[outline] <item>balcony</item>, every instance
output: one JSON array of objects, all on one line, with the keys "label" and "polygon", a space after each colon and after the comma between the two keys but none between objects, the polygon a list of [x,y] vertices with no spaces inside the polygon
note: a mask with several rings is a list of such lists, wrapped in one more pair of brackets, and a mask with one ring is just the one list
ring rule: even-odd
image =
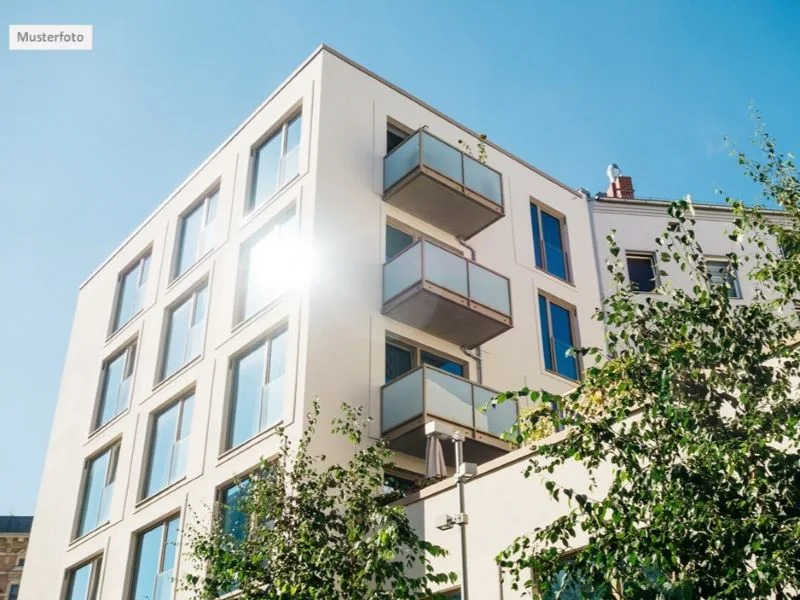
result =
[{"label": "balcony", "polygon": [[[465,460],[479,464],[495,458],[507,452],[512,447],[500,438],[502,433],[509,430],[517,420],[517,405],[511,401],[485,411],[480,411],[498,392],[429,365],[423,365],[395,379],[381,388],[381,433],[392,449],[414,456],[424,458],[426,446],[424,427],[427,421],[438,421],[454,427],[465,434]],[[446,461],[452,461],[452,452],[445,451]]]},{"label": "balcony", "polygon": [[420,240],[406,249],[383,266],[383,313],[392,318],[459,345],[473,348],[512,328],[510,289],[507,278],[426,240]]},{"label": "balcony", "polygon": [[500,173],[423,130],[418,130],[384,157],[384,200],[393,205],[453,235],[469,238],[504,216],[502,181]]}]

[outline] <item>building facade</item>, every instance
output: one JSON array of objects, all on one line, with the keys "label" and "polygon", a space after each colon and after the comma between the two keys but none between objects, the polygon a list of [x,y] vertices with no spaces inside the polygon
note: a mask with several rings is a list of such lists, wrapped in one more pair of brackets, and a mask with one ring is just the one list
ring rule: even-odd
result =
[{"label": "building facade", "polygon": [[0,519],[0,600],[18,600],[22,575],[26,560],[26,554],[33,518],[29,516],[2,515]]},{"label": "building facade", "polygon": [[[393,485],[424,477],[425,422],[466,432],[466,459],[483,465],[511,460],[500,434],[517,416],[508,410],[485,414],[477,409],[499,389],[529,386],[560,393],[573,388],[583,365],[562,351],[574,344],[601,344],[602,328],[591,318],[601,294],[593,253],[591,209],[581,194],[498,147],[329,48],[321,47],[223,143],[81,286],[40,492],[21,599],[128,599],[189,597],[174,585],[189,569],[181,532],[208,518],[210,507],[237,494],[231,483],[277,452],[277,424],[296,438],[313,399],[319,396],[325,424],[343,401],[364,406],[373,419],[370,436],[387,438],[397,454]],[[345,456],[353,449],[321,427],[314,443],[330,457]],[[433,502],[422,513],[432,519],[439,507]]]}]

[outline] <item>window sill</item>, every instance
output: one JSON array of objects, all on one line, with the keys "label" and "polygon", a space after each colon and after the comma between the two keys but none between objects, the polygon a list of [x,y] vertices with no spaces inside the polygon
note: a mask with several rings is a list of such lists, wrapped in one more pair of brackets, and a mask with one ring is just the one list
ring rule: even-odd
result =
[{"label": "window sill", "polygon": [[540,267],[534,266],[534,271],[545,275],[560,283],[568,285],[572,288],[576,288],[575,284],[572,280],[563,278],[548,271]]},{"label": "window sill", "polygon": [[256,206],[251,207],[249,203],[246,206],[245,213],[240,227],[242,228],[254,220],[260,214],[264,212],[267,207],[272,205],[291,187],[302,178],[304,174],[298,173],[286,182],[268,197],[263,202]]},{"label": "window sill", "polygon": [[152,394],[163,388],[172,381],[176,379],[181,375],[200,362],[204,358],[204,353],[202,353],[195,357],[177,369],[177,370],[155,384],[152,389]]},{"label": "window sill", "polygon": [[254,436],[234,447],[224,451],[218,456],[217,463],[217,467],[230,459],[248,450],[262,442],[276,433],[278,428],[284,426],[283,420],[279,420],[278,422],[264,430],[257,433]]},{"label": "window sill", "polygon": [[145,307],[143,306],[118,328],[107,335],[105,342],[106,345],[121,337],[124,332],[130,329],[131,324],[138,320],[141,315],[146,311]]},{"label": "window sill", "polygon": [[159,499],[178,489],[191,480],[185,475],[184,475],[151,495],[136,502],[134,506],[134,513],[135,513],[155,502]]},{"label": "window sill", "polygon": [[256,312],[240,321],[236,322],[231,329],[231,337],[239,332],[284,301],[294,289],[292,288],[283,292],[278,296],[263,307],[257,310]]},{"label": "window sill", "polygon": [[72,549],[93,538],[110,528],[112,523],[109,519],[92,530],[70,541],[68,545],[68,549]]},{"label": "window sill", "polygon": [[181,282],[187,280],[190,275],[191,274],[199,270],[200,266],[204,264],[210,256],[211,257],[216,251],[218,247],[213,247],[200,257],[182,273],[169,281],[165,289],[165,292],[169,292]]},{"label": "window sill", "polygon": [[130,407],[126,407],[125,409],[116,415],[110,420],[90,432],[88,437],[84,445],[85,446],[98,437],[104,432],[112,428],[117,423],[121,421],[124,417],[128,415],[130,411]]},{"label": "window sill", "polygon": [[552,370],[545,368],[544,370],[545,374],[552,376],[569,383],[573,385],[582,383],[582,378],[574,379],[567,376]]}]

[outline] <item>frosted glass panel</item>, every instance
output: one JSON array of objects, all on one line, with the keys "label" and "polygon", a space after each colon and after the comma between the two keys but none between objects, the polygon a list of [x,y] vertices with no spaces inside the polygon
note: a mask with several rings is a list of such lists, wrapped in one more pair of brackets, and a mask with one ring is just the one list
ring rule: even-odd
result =
[{"label": "frosted glass panel", "polygon": [[499,205],[502,206],[502,187],[500,175],[475,159],[465,155],[464,158],[464,185],[467,187]]},{"label": "frosted glass panel", "polygon": [[426,280],[446,288],[463,296],[467,296],[468,292],[467,281],[467,261],[428,242],[425,242],[424,255],[424,267]]},{"label": "frosted glass panel", "polygon": [[390,187],[408,173],[419,164],[419,134],[415,134],[394,149],[384,160],[384,190]]},{"label": "frosted glass panel", "polygon": [[476,423],[476,429],[499,437],[513,426],[516,420],[516,403],[507,401],[495,407],[489,406],[484,413],[482,409],[496,396],[496,392],[476,385],[474,390]]},{"label": "frosted glass panel", "polygon": [[473,263],[469,263],[470,293],[471,299],[506,315],[511,315],[510,302],[508,281],[504,278]]},{"label": "frosted glass panel", "polygon": [[423,369],[419,369],[397,380],[382,389],[381,420],[382,432],[385,432],[411,419],[421,415],[423,406],[422,397],[422,381]]},{"label": "frosted glass panel", "polygon": [[462,156],[461,152],[439,140],[429,135],[425,135],[423,141],[422,152],[424,165],[442,174],[459,183],[462,181]]},{"label": "frosted glass panel", "polygon": [[469,382],[431,368],[426,368],[426,389],[427,413],[471,428],[473,424],[473,414],[471,392],[472,386]]},{"label": "frosted glass panel", "polygon": [[421,244],[416,244],[384,265],[384,290],[383,301],[385,302],[398,294],[420,280],[422,276],[421,267]]}]

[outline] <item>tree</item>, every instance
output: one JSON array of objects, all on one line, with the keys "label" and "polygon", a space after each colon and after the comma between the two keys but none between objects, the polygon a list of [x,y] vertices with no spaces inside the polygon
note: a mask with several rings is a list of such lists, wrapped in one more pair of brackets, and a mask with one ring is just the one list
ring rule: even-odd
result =
[{"label": "tree", "polygon": [[[357,448],[350,460],[343,464],[330,464],[325,456],[315,456],[309,451],[319,416],[319,406],[315,401],[307,426],[294,449],[285,433],[281,431],[281,451],[276,461],[262,462],[255,473],[238,483],[238,489],[245,490],[237,501],[223,507],[211,529],[197,527],[189,533],[189,543],[196,568],[187,578],[186,585],[200,599],[216,598],[223,593],[238,589],[242,600],[271,599],[333,600],[358,598],[368,600],[438,598],[431,588],[455,580],[455,574],[435,573],[429,558],[444,556],[445,550],[418,538],[402,507],[390,505],[391,496],[381,494],[383,470],[392,455],[382,443]],[[360,409],[342,405],[343,417],[334,420],[332,432],[346,436],[354,444],[361,445],[364,426]]]},{"label": "tree", "polygon": [[[606,263],[616,286],[596,316],[606,327],[606,348],[583,348],[575,351],[595,361],[574,393],[559,398],[526,389],[500,395],[498,403],[529,396],[535,405],[518,430],[517,441],[529,444],[544,433],[567,427],[559,442],[534,444],[525,476],[540,475],[552,499],[566,501],[568,512],[550,524],[516,540],[498,559],[519,585],[538,589],[546,598],[611,597],[612,590],[625,598],[796,598],[800,588],[800,404],[796,384],[800,371],[800,351],[797,344],[798,318],[791,305],[800,290],[800,181],[791,155],[780,155],[772,138],[760,130],[756,138],[765,157],[756,160],[737,154],[746,174],[760,185],[764,198],[783,209],[780,217],[727,197],[734,216],[730,236],[738,250],[728,255],[731,267],[746,272],[760,284],[755,300],[747,305],[731,301],[728,281],[711,280],[695,230],[694,208],[686,199],[669,205],[669,225],[657,241],[659,262],[672,264],[692,277],[692,289],[672,288],[664,271],[659,296],[642,299],[627,286],[613,233],[608,238],[612,258]],[[552,474],[561,465],[576,460],[589,472],[593,491],[587,496],[561,485]],[[611,486],[598,488],[596,475],[611,470]],[[588,540],[585,546],[565,560],[565,549],[578,545],[577,538]]]}]

